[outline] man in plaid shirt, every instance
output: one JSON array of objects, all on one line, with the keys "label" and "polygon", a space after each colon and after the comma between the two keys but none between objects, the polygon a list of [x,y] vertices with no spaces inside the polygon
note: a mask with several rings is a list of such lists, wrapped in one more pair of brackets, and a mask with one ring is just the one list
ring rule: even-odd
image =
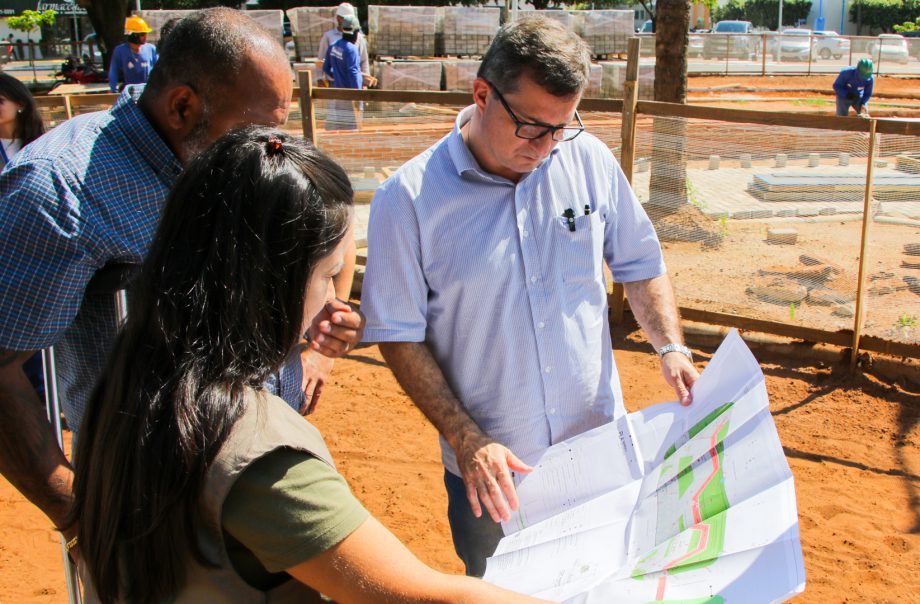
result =
[{"label": "man in plaid shirt", "polygon": [[[72,118],[22,151],[0,176],[0,472],[60,528],[70,505],[72,470],[56,442],[42,406],[22,371],[22,363],[37,350],[55,345],[65,418],[76,437],[85,402],[105,362],[116,331],[113,292],[94,292],[106,265],[141,263],[152,239],[164,201],[182,167],[216,138],[235,127],[250,124],[276,125],[285,122],[292,92],[291,73],[283,50],[271,34],[237,11],[222,8],[199,11],[179,22],[160,46],[161,57],[146,87],[128,87],[111,110]],[[343,306],[330,309],[321,352],[335,354],[360,339],[360,318]],[[266,385],[296,408],[304,406],[301,365],[295,354],[283,370]],[[333,314],[343,327],[331,327]]]}]

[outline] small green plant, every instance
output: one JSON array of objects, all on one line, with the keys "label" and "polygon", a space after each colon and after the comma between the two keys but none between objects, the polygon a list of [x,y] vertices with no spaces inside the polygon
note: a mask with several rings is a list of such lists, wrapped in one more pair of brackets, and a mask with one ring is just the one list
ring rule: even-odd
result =
[{"label": "small green plant", "polygon": [[790,303],[789,308],[790,322],[794,322],[795,320],[795,316],[796,308],[795,303]]},{"label": "small green plant", "polygon": [[688,178],[686,181],[687,194],[688,202],[702,212],[708,207],[706,202],[700,195],[699,191]]},{"label": "small green plant", "polygon": [[896,327],[902,329],[912,329],[916,327],[918,319],[916,316],[905,314],[900,315],[895,324]]},{"label": "small green plant", "polygon": [[720,229],[720,236],[724,238],[724,237],[728,236],[729,232],[728,222],[728,218],[726,214],[722,214],[719,219]]}]

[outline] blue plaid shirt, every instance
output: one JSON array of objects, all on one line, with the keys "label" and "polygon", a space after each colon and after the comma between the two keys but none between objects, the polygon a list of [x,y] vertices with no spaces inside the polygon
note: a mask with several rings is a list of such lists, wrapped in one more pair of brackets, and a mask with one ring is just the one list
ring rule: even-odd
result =
[{"label": "blue plaid shirt", "polygon": [[[148,250],[167,194],[183,167],[135,103],[143,87],[129,86],[109,111],[86,114],[67,121],[22,150],[0,175],[0,349],[28,351],[55,346],[61,400],[69,426],[77,431],[88,395],[103,368],[116,332],[114,298],[111,294],[92,294],[85,291],[92,276],[107,263],[140,263]],[[294,358],[289,367],[267,385],[296,408],[302,403],[300,362]]]}]

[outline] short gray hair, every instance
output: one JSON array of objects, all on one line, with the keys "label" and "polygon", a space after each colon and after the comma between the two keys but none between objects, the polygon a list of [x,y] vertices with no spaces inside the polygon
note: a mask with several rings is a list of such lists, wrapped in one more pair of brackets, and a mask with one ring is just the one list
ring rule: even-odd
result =
[{"label": "short gray hair", "polygon": [[486,79],[503,92],[512,92],[516,90],[519,77],[525,74],[532,78],[534,82],[555,96],[563,97],[581,93],[586,87],[590,70],[591,55],[589,47],[580,37],[566,29],[556,21],[538,15],[523,17],[500,28],[483,58],[476,77]]}]

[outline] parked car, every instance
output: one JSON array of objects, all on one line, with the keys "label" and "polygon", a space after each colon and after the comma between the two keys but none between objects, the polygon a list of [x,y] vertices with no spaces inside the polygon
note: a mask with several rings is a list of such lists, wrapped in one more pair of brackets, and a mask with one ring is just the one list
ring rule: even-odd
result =
[{"label": "parked car", "polygon": [[687,57],[700,57],[704,55],[705,42],[705,38],[704,36],[691,33],[689,36],[687,52]]},{"label": "parked car", "polygon": [[811,43],[811,30],[805,29],[787,29],[781,33],[770,36],[767,43],[767,52],[772,55],[773,59],[777,61],[787,60],[804,61],[808,61],[811,55],[812,50]]},{"label": "parked car", "polygon": [[895,61],[904,64],[908,63],[909,57],[907,41],[903,36],[896,34],[880,34],[877,41],[870,43],[867,49],[868,54],[877,62],[886,61]]},{"label": "parked car", "polygon": [[850,40],[840,36],[834,31],[823,31],[819,30],[813,32],[813,44],[814,54],[818,57],[826,60],[831,58],[838,59],[849,54],[850,48]]},{"label": "parked car", "polygon": [[[698,35],[692,33],[689,35],[687,52],[688,57],[699,57],[703,55],[704,43],[704,36]],[[651,35],[653,32],[653,24],[651,20],[646,20],[640,28],[637,33],[641,35]]]},{"label": "parked car", "polygon": [[705,38],[703,54],[704,58],[721,58],[730,57],[754,59],[758,56],[761,42],[760,38],[754,34],[753,24],[748,21],[721,21],[716,23],[710,34]]},{"label": "parked car", "polygon": [[909,54],[920,60],[920,30],[915,30],[904,32],[901,35],[905,37],[908,45]]}]

